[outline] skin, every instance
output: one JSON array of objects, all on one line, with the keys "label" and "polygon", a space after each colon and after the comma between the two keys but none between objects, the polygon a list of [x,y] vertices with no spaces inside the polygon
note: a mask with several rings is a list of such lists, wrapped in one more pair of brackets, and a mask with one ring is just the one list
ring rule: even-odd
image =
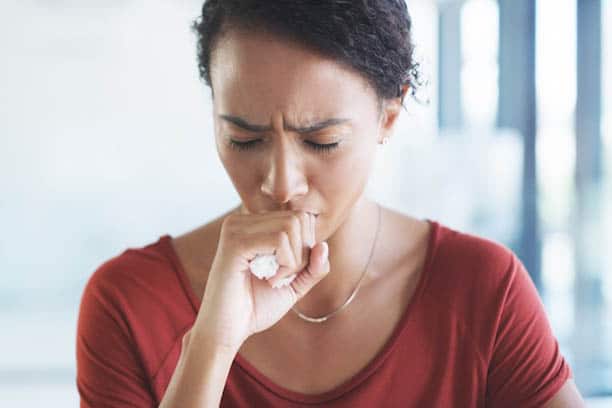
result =
[{"label": "skin", "polygon": [[550,401],[548,401],[544,408],[567,408],[574,407],[578,408],[583,407],[587,407],[579,392],[573,379],[569,379],[564,385]]},{"label": "skin", "polygon": [[[325,240],[329,243],[330,265],[333,272],[308,293],[298,304],[299,311],[316,316],[328,313],[343,302],[354,286],[369,254],[376,226],[377,207],[362,195],[370,174],[377,145],[384,136],[389,136],[401,108],[399,98],[388,102],[381,113],[375,92],[359,74],[305,49],[261,33],[255,35],[232,31],[220,39],[212,58],[211,74],[214,97],[213,107],[216,144],[220,159],[242,200],[241,212],[256,213],[280,210],[309,210],[319,214],[316,221],[316,243]],[[229,139],[241,142],[258,140],[250,150],[239,151],[232,148]],[[325,144],[338,143],[338,147],[330,151],[316,151],[309,143]],[[311,132],[305,129],[326,121],[339,122]],[[251,131],[245,129],[244,122],[267,130]],[[261,49],[266,49],[266,58],[261,58]]]},{"label": "skin", "polygon": [[[386,100],[380,105],[375,92],[360,74],[312,51],[265,33],[247,33],[231,30],[220,38],[212,56],[211,70],[215,140],[220,159],[242,201],[240,206],[231,212],[256,213],[283,210],[308,210],[319,214],[316,220],[316,242],[327,241],[329,246],[330,273],[295,305],[299,310],[310,316],[324,315],[340,306],[353,289],[368,259],[376,227],[377,205],[363,196],[379,142],[386,136],[390,137],[401,108],[401,98]],[[338,341],[343,332],[354,332],[352,325],[361,306],[356,302],[333,320],[329,336],[319,326],[305,325],[290,312],[273,328],[250,338],[240,352],[272,380],[298,392],[311,393],[322,392],[350,377],[360,366],[355,363],[356,356],[363,354],[363,365],[374,356],[382,343],[366,344],[363,339],[353,343],[354,352],[350,353],[351,335],[342,342]],[[425,252],[428,227],[426,222],[383,209],[383,217],[388,227],[382,230],[379,239],[387,244],[378,247],[359,297],[372,308],[383,291],[397,305],[397,318],[405,305],[398,301],[412,295]],[[188,270],[198,271],[190,273],[195,292],[203,293],[205,281],[196,278],[199,271],[206,270],[214,253],[214,245],[202,245],[213,241],[219,230],[220,218],[200,230],[176,240],[177,252],[182,253]],[[344,373],[312,367],[319,374],[311,379],[301,375],[291,384],[290,367],[282,367],[282,359],[273,360],[283,351],[283,344],[273,343],[284,337],[290,338],[291,356],[309,356],[305,361],[290,361],[293,368],[335,358],[334,367],[345,367]],[[549,408],[578,407],[585,406],[573,380],[569,380],[559,392],[545,405]],[[367,336],[384,342],[396,323],[391,317],[387,326],[382,326],[381,320],[361,323],[368,333],[375,332],[381,336]],[[249,150],[232,149],[231,140],[239,142],[256,141]],[[338,149],[318,151],[310,147],[312,143],[323,144],[338,143]],[[320,344],[343,343],[344,350],[330,350]],[[401,264],[408,272],[404,276],[390,275]],[[267,353],[265,344],[275,344],[271,353]],[[203,248],[212,248],[204,255],[196,255]],[[403,293],[393,289],[406,286]],[[389,305],[379,305],[389,313]],[[387,281],[386,287],[375,283]],[[353,355],[344,362],[343,355]],[[380,259],[390,259],[385,265]]]}]

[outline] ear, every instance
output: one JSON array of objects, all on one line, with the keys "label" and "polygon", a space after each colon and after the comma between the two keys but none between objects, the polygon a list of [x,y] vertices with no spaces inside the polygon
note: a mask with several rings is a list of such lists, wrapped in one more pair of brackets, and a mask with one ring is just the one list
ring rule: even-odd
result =
[{"label": "ear", "polygon": [[410,86],[406,84],[401,87],[401,91],[398,97],[383,101],[381,110],[380,125],[380,141],[386,137],[390,138],[393,132],[393,128],[401,111],[403,100]]}]

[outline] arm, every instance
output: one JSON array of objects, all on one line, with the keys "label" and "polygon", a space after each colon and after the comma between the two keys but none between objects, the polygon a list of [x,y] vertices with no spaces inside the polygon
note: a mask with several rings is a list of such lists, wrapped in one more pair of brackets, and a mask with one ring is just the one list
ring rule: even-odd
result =
[{"label": "arm", "polygon": [[194,407],[218,407],[220,402],[230,368],[234,358],[238,350],[221,346],[210,336],[192,329],[183,336],[183,345],[178,363],[159,407],[164,408],[182,407],[187,408]]},{"label": "arm", "polygon": [[555,395],[543,408],[582,408],[586,407],[586,406],[574,382],[571,378],[570,380],[566,381],[564,385]]}]

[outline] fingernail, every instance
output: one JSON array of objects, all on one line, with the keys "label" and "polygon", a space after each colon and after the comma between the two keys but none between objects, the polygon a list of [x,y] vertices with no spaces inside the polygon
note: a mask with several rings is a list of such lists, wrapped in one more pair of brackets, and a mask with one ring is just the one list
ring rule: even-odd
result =
[{"label": "fingernail", "polygon": [[316,222],[316,218],[315,216],[311,214],[310,216],[311,218],[311,229],[312,233],[311,238],[311,249],[316,243],[316,235],[315,230]]},{"label": "fingernail", "polygon": [[322,242],[323,248],[323,260],[326,260],[328,256],[328,251],[329,251],[327,242],[325,241]]}]

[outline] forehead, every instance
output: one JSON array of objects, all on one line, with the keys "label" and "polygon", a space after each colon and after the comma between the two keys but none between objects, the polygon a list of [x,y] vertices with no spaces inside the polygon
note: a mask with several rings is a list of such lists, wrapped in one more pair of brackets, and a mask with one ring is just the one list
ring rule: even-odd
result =
[{"label": "forehead", "polygon": [[249,33],[230,30],[219,39],[211,59],[211,77],[215,98],[215,105],[221,109],[241,110],[243,114],[260,115],[276,110],[303,115],[314,115],[347,112],[358,112],[372,108],[376,102],[375,92],[360,74],[340,63],[296,43],[273,35],[259,32]]}]

